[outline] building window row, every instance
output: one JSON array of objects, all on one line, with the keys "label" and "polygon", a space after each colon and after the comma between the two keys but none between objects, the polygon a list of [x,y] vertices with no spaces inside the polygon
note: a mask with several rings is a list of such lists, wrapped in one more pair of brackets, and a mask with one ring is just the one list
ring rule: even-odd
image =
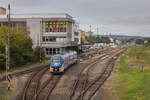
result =
[{"label": "building window row", "polygon": [[62,21],[44,21],[46,22],[42,22],[43,32],[66,32],[67,26],[66,22],[67,23],[68,22]]},{"label": "building window row", "polygon": [[[14,28],[16,28],[23,27],[23,28],[27,26],[26,23],[27,22],[11,22],[10,26]],[[0,26],[8,26],[8,22],[0,22]]]},{"label": "building window row", "polygon": [[77,36],[79,35],[79,32],[76,32],[74,33],[76,37]]},{"label": "building window row", "polygon": [[45,48],[45,51],[46,55],[50,55],[59,54],[60,52],[60,48]]},{"label": "building window row", "polygon": [[47,36],[43,36],[42,41],[45,42],[53,42],[62,43],[68,40],[67,39],[66,37],[55,37]]},{"label": "building window row", "polygon": [[66,32],[66,28],[45,28],[44,27],[43,32]]},{"label": "building window row", "polygon": [[77,44],[79,41],[79,40],[80,39],[76,38],[74,39]]}]

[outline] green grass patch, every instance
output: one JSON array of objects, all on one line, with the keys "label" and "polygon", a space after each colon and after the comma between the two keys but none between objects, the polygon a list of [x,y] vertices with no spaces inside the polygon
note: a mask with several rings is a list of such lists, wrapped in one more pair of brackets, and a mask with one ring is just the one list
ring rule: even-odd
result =
[{"label": "green grass patch", "polygon": [[[117,94],[120,98],[120,100],[150,100],[150,65],[150,48],[142,46],[136,46],[129,48],[126,53],[122,56],[120,58],[116,66],[115,73],[116,73],[112,78],[112,82],[111,80],[112,86],[112,91]],[[146,67],[143,72],[140,67],[139,66],[143,65]]]},{"label": "green grass patch", "polygon": [[9,91],[5,89],[0,89],[0,100],[9,100],[12,94],[12,91]]}]

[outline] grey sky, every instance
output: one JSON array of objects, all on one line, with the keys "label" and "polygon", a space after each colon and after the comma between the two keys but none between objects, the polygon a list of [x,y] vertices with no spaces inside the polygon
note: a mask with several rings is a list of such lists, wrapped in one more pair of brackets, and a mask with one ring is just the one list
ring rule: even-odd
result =
[{"label": "grey sky", "polygon": [[92,28],[95,32],[97,24],[99,24],[99,28],[100,34],[110,34],[108,33],[117,34],[137,35],[146,36],[150,36],[150,11],[149,13],[150,5],[150,0],[0,0],[0,6],[7,7],[8,1],[10,1],[12,6],[12,12],[15,13],[65,13],[63,12],[68,13],[77,19],[80,24],[84,24],[80,27],[86,30],[89,30],[89,26],[86,24],[92,24]]}]

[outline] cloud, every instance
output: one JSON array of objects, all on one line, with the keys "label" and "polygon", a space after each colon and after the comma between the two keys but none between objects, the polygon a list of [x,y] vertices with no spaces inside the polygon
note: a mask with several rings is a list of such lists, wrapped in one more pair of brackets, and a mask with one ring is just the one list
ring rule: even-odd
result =
[{"label": "cloud", "polygon": [[[84,24],[99,24],[99,25],[107,27],[102,30],[103,31],[107,33],[111,32],[114,33],[122,34],[137,35],[140,33],[146,36],[150,36],[150,29],[149,31],[150,23],[150,15],[149,11],[150,7],[150,0],[11,0],[12,13],[65,13],[63,12],[68,13],[77,19],[79,23]],[[10,0],[1,0],[0,6],[1,5],[7,8],[8,1]]]}]

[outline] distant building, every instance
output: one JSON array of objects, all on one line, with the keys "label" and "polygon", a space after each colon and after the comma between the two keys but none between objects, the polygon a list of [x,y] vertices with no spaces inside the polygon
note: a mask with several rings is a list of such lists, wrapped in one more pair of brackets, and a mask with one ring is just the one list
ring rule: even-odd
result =
[{"label": "distant building", "polygon": [[113,38],[109,38],[111,43],[115,42],[114,41],[114,39]]},{"label": "distant building", "polygon": [[[69,49],[77,50],[80,48],[81,40],[81,36],[79,30],[79,25],[73,18],[73,17],[65,13],[59,14],[11,14],[11,27],[19,28],[20,27],[25,27],[29,28],[30,34],[30,36],[33,41],[33,48],[35,48],[36,46],[40,46],[45,49],[45,53],[47,56],[57,54],[64,50],[71,50]],[[6,13],[5,15],[0,15],[0,26],[6,26],[8,25],[8,21]]]},{"label": "distant building", "polygon": [[144,44],[148,43],[148,40],[147,42],[145,39]]},{"label": "distant building", "polygon": [[86,33],[86,32],[82,30],[80,30],[81,36],[81,38],[85,40],[85,36],[87,35],[85,35]]},{"label": "distant building", "polygon": [[6,8],[0,7],[0,15],[5,15],[6,13]]},{"label": "distant building", "polygon": [[88,31],[87,33],[86,31],[86,36],[94,35],[93,34],[93,32],[92,31]]}]

